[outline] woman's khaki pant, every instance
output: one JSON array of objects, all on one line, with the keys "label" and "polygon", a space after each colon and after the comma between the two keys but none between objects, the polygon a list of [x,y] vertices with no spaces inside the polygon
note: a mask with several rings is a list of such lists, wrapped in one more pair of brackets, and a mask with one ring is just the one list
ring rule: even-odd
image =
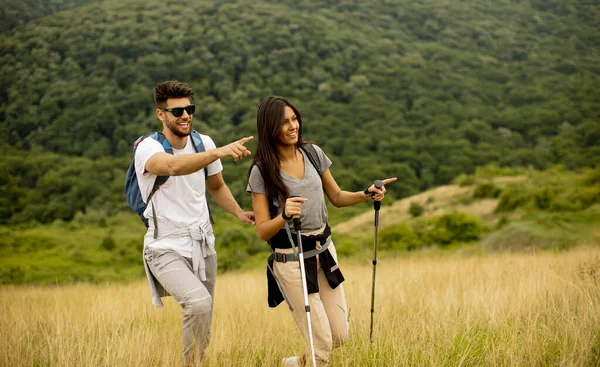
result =
[{"label": "woman's khaki pant", "polygon": [[[333,290],[329,285],[317,257],[319,293],[309,294],[309,299],[313,336],[317,366],[329,366],[329,357],[333,349],[345,343],[348,337],[349,323],[346,302],[342,283]],[[274,273],[281,285],[294,310],[292,313],[295,321],[306,343],[305,355],[300,358],[301,362],[300,366],[310,365],[311,355],[303,293],[300,265],[298,261],[289,261],[285,263],[279,262],[274,263]],[[331,243],[328,248],[337,263],[337,256],[334,244]],[[288,253],[293,253],[293,249],[276,249],[275,252]]]}]

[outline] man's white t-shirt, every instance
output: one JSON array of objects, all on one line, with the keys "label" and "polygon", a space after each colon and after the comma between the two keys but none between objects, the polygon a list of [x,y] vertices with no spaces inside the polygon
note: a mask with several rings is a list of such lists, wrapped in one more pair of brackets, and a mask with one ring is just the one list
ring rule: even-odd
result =
[{"label": "man's white t-shirt", "polygon": [[[214,236],[209,217],[208,208],[205,195],[205,175],[204,170],[208,169],[208,177],[217,174],[223,170],[220,160],[216,160],[203,169],[188,175],[178,176],[171,176],[154,194],[152,200],[158,221],[179,228],[186,228],[195,223],[199,223],[203,230],[210,236],[210,240],[214,242]],[[135,155],[135,167],[141,194],[144,202],[151,191],[157,176],[144,170],[146,163],[151,156],[157,153],[166,151],[159,142],[151,138],[146,138],[138,145]],[[187,257],[191,257],[192,241],[191,237],[167,238],[160,238],[155,242],[151,236],[146,235],[145,240],[146,244],[154,248],[172,249]],[[182,150],[173,149],[174,156],[196,153],[191,137],[188,137],[188,142]],[[216,149],[216,145],[208,135],[200,135],[206,150]],[[148,203],[144,216],[148,219],[151,227],[149,233],[151,233],[153,225],[152,205]]]}]

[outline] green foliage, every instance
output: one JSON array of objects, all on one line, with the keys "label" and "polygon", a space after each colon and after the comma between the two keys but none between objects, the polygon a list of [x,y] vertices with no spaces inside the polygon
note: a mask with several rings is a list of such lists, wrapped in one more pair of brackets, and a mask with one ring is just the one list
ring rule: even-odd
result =
[{"label": "green foliage", "polygon": [[473,198],[477,199],[486,198],[497,198],[501,194],[502,190],[497,185],[492,182],[488,182],[482,183],[476,186],[473,194]]},{"label": "green foliage", "polygon": [[408,211],[410,215],[414,217],[418,217],[422,215],[423,214],[425,210],[423,206],[417,202],[415,201],[411,201]]},{"label": "green foliage", "polygon": [[[216,245],[218,249],[218,255],[217,257],[219,270],[225,271],[238,269],[254,255],[263,253],[265,260],[269,252],[268,249],[268,244],[257,237],[254,228],[230,227],[228,229],[216,235]],[[220,220],[230,221],[221,216]]]},{"label": "green foliage", "polygon": [[3,209],[0,213],[0,224],[14,224],[35,221],[47,224],[56,220],[70,221],[80,212],[99,210],[109,215],[128,207],[124,200],[123,188],[126,169],[125,165],[126,159],[107,157],[95,160],[84,158],[70,158],[62,155],[29,153],[11,151],[5,160],[0,161],[0,172],[7,174],[0,182],[0,189],[3,193],[0,203]]},{"label": "green foliage", "polygon": [[447,246],[454,243],[467,243],[475,241],[479,239],[482,231],[482,225],[478,218],[458,212],[430,218],[424,221],[415,223],[415,230],[425,243]]},{"label": "green foliage", "polygon": [[569,173],[559,166],[544,173],[533,173],[530,180],[507,185],[500,197],[496,212],[506,212],[515,210],[519,208],[530,209],[538,209],[548,211],[577,211],[585,209],[600,201],[600,184],[597,179],[600,167],[587,169],[580,173]]},{"label": "green foliage", "polygon": [[461,174],[460,175],[453,179],[452,183],[458,185],[462,187],[474,185],[476,181],[475,176],[476,175]]},{"label": "green foliage", "polygon": [[[294,1],[160,2],[155,0],[20,2],[3,2],[0,54],[0,144],[0,231],[9,228],[1,242],[0,282],[38,282],[125,279],[140,275],[140,240],[144,229],[124,203],[123,186],[133,141],[141,134],[162,128],[154,115],[152,88],[159,80],[180,79],[195,88],[197,109],[193,126],[222,146],[244,135],[254,135],[257,103],[271,93],[290,97],[302,112],[304,137],[322,146],[333,162],[331,171],[342,189],[358,191],[377,178],[396,176],[399,180],[388,187],[388,199],[405,197],[452,180],[461,185],[474,185],[496,176],[530,175],[532,183],[513,183],[502,189],[498,210],[580,211],[594,206],[600,196],[600,171],[589,169],[580,175],[557,170],[554,174],[538,174],[532,171],[560,164],[571,171],[600,165],[600,69],[596,63],[599,9],[590,3],[563,4],[557,0],[528,2],[467,0],[463,2],[425,0],[391,8],[388,1]],[[394,249],[470,241],[478,236],[478,226],[465,218],[419,219],[391,234],[383,246]],[[216,227],[220,269],[235,269],[269,251],[266,244],[256,239],[253,229],[236,227],[229,219],[219,220]],[[223,177],[240,203],[249,209],[250,198],[245,191],[245,178],[250,162],[224,161]],[[340,235],[338,247],[343,254],[361,254],[362,240]],[[332,225],[368,208],[367,203],[351,209],[330,209]],[[130,227],[116,225],[113,218],[124,218]],[[486,187],[480,195],[495,195],[494,188]]]},{"label": "green foliage", "polygon": [[379,241],[383,250],[394,250],[411,251],[426,246],[435,245],[439,245],[444,247],[455,244],[459,244],[470,243],[479,239],[481,234],[482,228],[481,222],[477,218],[461,213],[456,212],[439,216],[421,219],[409,224],[404,223],[388,227],[380,231]]},{"label": "green foliage", "polygon": [[525,206],[531,199],[530,195],[527,194],[524,190],[524,184],[514,184],[509,186],[503,190],[500,200],[496,208],[496,212],[505,212],[514,210],[519,207]]},{"label": "green foliage", "polygon": [[[153,109],[152,88],[159,80],[180,79],[195,88],[198,108],[193,127],[212,136],[219,146],[254,132],[257,103],[270,94],[288,95],[302,111],[304,136],[322,146],[334,162],[331,170],[342,188],[354,191],[376,178],[395,176],[399,179],[387,189],[390,197],[401,198],[449,181],[461,174],[478,174],[480,166],[545,168],[560,163],[570,170],[600,164],[600,94],[596,50],[598,7],[582,2],[569,5],[569,11],[555,11],[563,5],[554,0],[541,7],[535,2],[427,1],[390,8],[388,1],[293,1],[161,2],[156,0],[27,2],[8,1],[4,6],[2,41],[0,47],[0,129],[10,162],[2,162],[0,185],[0,223],[70,221],[78,211],[122,209],[122,175],[127,168],[133,140],[145,132],[161,129]],[[225,162],[225,179],[240,202],[250,205],[244,187],[248,163]]]},{"label": "green foliage", "polygon": [[484,166],[478,166],[473,174],[462,174],[456,177],[451,183],[461,186],[471,186],[476,184],[489,183],[492,179],[500,177],[523,176],[530,174],[534,171],[532,168],[527,169],[520,167],[501,167],[494,163],[491,163]]},{"label": "green foliage", "polygon": [[102,248],[108,251],[112,251],[116,247],[115,242],[113,238],[109,236],[110,237],[107,237],[103,238],[101,245]]},{"label": "green foliage", "polygon": [[517,251],[546,249],[563,250],[579,245],[584,245],[592,243],[597,235],[597,225],[600,221],[600,207],[593,206],[583,211],[579,211],[575,216],[570,212],[549,212],[537,211],[519,221],[510,223],[504,226],[499,230],[490,234],[481,241],[481,245],[484,249],[494,251]]},{"label": "green foliage", "polygon": [[497,223],[496,224],[496,229],[500,229],[507,225],[509,223],[509,219],[505,216],[501,216]]},{"label": "green foliage", "polygon": [[90,2],[94,0],[74,0],[36,1],[24,0],[26,1],[6,0],[2,4],[2,8],[0,12],[0,32],[2,32],[27,23],[27,22],[68,9],[77,7]]},{"label": "green foliage", "polygon": [[404,223],[398,225],[389,227],[382,230],[378,240],[381,244],[381,250],[389,250],[412,251],[424,246],[424,243],[417,233],[413,229],[410,225]]}]

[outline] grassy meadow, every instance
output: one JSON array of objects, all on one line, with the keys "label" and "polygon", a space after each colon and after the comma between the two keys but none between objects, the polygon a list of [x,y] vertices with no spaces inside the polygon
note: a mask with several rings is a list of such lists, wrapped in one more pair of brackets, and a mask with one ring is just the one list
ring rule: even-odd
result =
[{"label": "grassy meadow", "polygon": [[[371,268],[369,259],[344,261],[343,267],[347,280],[344,284],[350,311],[351,333],[348,343],[333,353],[331,361],[332,366],[596,366],[600,365],[600,247],[593,245],[562,251],[528,252],[492,254],[447,254],[443,256],[423,256],[419,254],[381,260],[378,266],[374,340],[372,347],[368,343]],[[78,284],[56,287],[2,285],[0,291],[0,366],[175,366],[180,364],[180,307],[170,298],[160,310],[151,305],[147,283],[141,281],[125,284]],[[266,282],[262,269],[220,274],[217,283],[213,338],[208,350],[207,366],[277,366],[281,358],[300,353],[304,347],[285,305],[270,310],[266,304]]]}]

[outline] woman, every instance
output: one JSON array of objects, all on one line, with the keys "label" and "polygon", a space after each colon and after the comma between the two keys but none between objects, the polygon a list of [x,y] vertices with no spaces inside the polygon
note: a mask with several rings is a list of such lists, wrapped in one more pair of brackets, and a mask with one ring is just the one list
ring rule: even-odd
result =
[{"label": "woman", "polygon": [[[300,357],[283,358],[283,366],[299,366],[310,365],[311,356],[300,269],[295,242],[296,236],[292,229],[292,218],[300,218],[303,250],[305,254],[306,274],[315,353],[318,366],[328,366],[330,354],[334,347],[341,345],[347,340],[349,327],[346,302],[342,283],[344,279],[338,266],[335,247],[331,240],[331,231],[327,223],[327,211],[323,191],[335,207],[345,207],[372,199],[383,200],[386,186],[378,189],[371,185],[365,191],[355,192],[341,191],[329,170],[331,161],[318,146],[303,142],[301,116],[296,107],[283,97],[269,97],[260,104],[257,115],[258,146],[249,175],[247,191],[251,193],[258,237],[269,242],[274,253],[270,258],[269,305],[274,308],[284,299],[288,302],[295,321],[307,345],[307,353]],[[383,181],[384,185],[397,179],[391,178]]]}]

